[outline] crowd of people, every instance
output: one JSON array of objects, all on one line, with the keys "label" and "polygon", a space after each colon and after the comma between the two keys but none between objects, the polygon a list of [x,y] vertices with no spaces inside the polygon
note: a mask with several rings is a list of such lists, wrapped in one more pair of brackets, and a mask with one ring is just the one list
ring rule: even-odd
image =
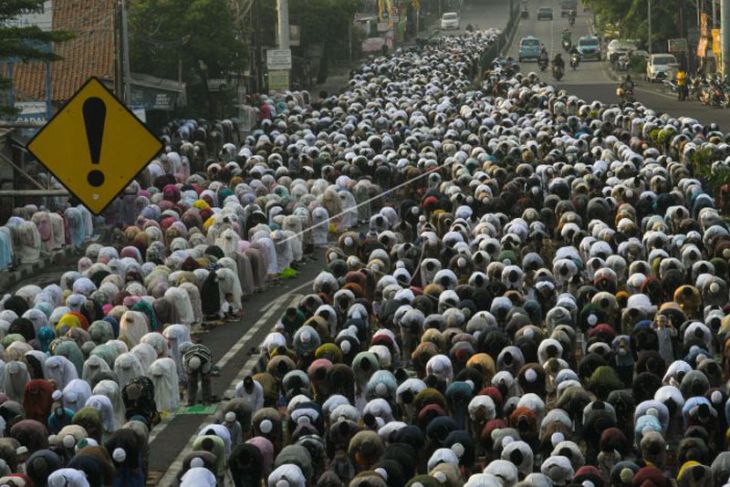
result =
[{"label": "crowd of people", "polygon": [[[216,357],[190,334],[200,322],[245,319],[245,299],[314,255],[326,263],[299,304],[286,310],[259,348],[266,365],[236,385],[236,397],[219,405],[215,422],[200,429],[178,479],[181,486],[304,487],[724,486],[730,483],[729,315],[730,237],[720,195],[712,195],[694,174],[696,153],[709,154],[710,164],[725,164],[730,152],[726,134],[693,120],[660,114],[635,102],[618,107],[579,99],[498,62],[482,79],[474,80],[482,51],[496,39],[496,31],[476,31],[434,41],[364,63],[341,94],[314,101],[304,92],[269,99],[260,125],[240,144],[231,143],[230,125],[188,121],[175,124],[164,137],[168,148],[107,212],[106,223],[117,228],[110,244],[87,244],[77,267],[46,288],[26,284],[0,303],[0,486],[144,486],[148,472],[149,434],[164,413],[174,413],[181,404],[212,403],[210,380]],[[15,231],[48,209],[25,207],[0,234],[0,257],[40,247]],[[88,235],[92,219],[83,208],[67,208],[80,221],[53,235]]]}]

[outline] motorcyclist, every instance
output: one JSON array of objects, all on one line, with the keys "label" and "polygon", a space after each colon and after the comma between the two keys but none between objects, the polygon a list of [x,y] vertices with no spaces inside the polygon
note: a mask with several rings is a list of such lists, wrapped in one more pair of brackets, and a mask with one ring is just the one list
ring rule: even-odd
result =
[{"label": "motorcyclist", "polygon": [[688,91],[687,82],[687,77],[686,72],[682,69],[678,70],[676,78],[677,82],[678,100],[682,101],[686,99]]},{"label": "motorcyclist", "polygon": [[564,61],[560,53],[557,53],[553,59],[552,62],[552,66],[561,70],[562,71],[564,71],[565,65]]},{"label": "motorcyclist", "polygon": [[573,45],[569,51],[570,57],[571,66],[573,66],[574,62],[573,61],[575,58],[575,66],[577,66],[580,61],[580,53],[575,45]]},{"label": "motorcyclist", "polygon": [[623,81],[621,82],[619,86],[626,92],[633,92],[635,84],[634,83],[630,75],[631,74],[627,74]]},{"label": "motorcyclist", "polygon": [[576,19],[577,13],[575,10],[571,10],[569,13],[569,22],[571,26],[574,24]]}]

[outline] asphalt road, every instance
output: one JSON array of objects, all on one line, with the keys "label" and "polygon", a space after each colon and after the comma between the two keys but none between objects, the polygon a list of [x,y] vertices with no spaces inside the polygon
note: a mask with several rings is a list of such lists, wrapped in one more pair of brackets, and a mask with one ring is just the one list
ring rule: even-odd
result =
[{"label": "asphalt road", "polygon": [[[561,33],[566,28],[570,29],[574,44],[582,36],[592,33],[591,26],[592,13],[584,11],[581,5],[578,9],[578,16],[574,27],[570,28],[568,18],[560,18],[559,0],[528,0],[530,18],[521,20],[508,54],[517,59],[520,38],[530,35],[537,37],[546,47],[552,58],[557,52],[563,53],[567,68],[564,78],[559,82],[555,81],[549,71],[540,74],[536,62],[525,62],[520,65],[523,73],[536,72],[543,79],[585,100],[598,100],[605,103],[618,103],[615,93],[617,78],[606,61],[583,61],[575,72],[569,68],[569,56],[561,49]],[[703,123],[717,123],[722,130],[730,128],[730,110],[707,107],[695,101],[678,102],[675,95],[668,94],[660,85],[648,83],[638,78],[635,94],[638,101],[658,112],[666,112],[675,117],[684,116],[694,118]],[[537,9],[542,6],[553,7],[554,21],[537,21]]]}]

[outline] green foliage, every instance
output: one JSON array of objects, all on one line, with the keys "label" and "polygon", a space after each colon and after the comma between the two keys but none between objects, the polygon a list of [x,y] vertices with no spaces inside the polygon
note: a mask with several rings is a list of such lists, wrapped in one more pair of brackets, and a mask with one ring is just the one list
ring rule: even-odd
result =
[{"label": "green foliage", "polygon": [[324,44],[326,54],[335,57],[344,57],[348,47],[348,37],[355,13],[358,9],[359,1],[355,0],[289,0],[289,7],[290,22],[301,26],[302,47]]},{"label": "green foliage", "polygon": [[130,4],[129,17],[131,67],[133,71],[171,79],[178,79],[178,65],[182,65],[182,80],[187,83],[190,96],[192,112],[209,113],[209,96],[205,79],[224,78],[245,68],[247,61],[247,51],[242,35],[226,0],[138,0]]},{"label": "green foliage", "polygon": [[636,73],[640,73],[642,74],[646,72],[646,61],[644,58],[637,56],[632,56],[630,59],[629,67],[632,72]]},{"label": "green foliage", "polygon": [[[647,0],[584,0],[585,4],[589,5],[595,14],[599,24],[600,29],[617,30],[620,37],[641,39],[644,43],[648,38],[648,31],[647,14],[648,4]],[[685,0],[653,0],[652,5],[652,36],[655,44],[678,36],[679,30],[679,3]],[[690,7],[685,10],[685,15],[690,15]],[[687,6],[691,7],[694,2],[687,2]]]},{"label": "green foliage", "polygon": [[[73,33],[61,31],[44,31],[36,26],[13,26],[11,21],[22,15],[42,11],[44,0],[1,0],[0,5],[0,60],[11,58],[18,58],[21,62],[36,61],[55,61],[61,58],[56,54],[42,50],[40,46],[53,42],[61,42],[73,38]],[[0,99],[0,115],[12,113],[3,95]],[[10,81],[0,75],[0,92],[10,86]]]}]

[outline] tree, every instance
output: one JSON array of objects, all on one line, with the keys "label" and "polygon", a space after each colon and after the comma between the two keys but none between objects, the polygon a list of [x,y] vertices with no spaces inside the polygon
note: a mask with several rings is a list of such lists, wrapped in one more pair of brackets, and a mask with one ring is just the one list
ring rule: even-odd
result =
[{"label": "tree", "polygon": [[235,22],[227,0],[137,0],[130,5],[129,19],[130,41],[130,55],[132,70],[165,78],[177,79],[181,67],[182,80],[187,83],[191,112],[213,117],[212,99],[206,81],[211,78],[226,78],[231,73],[237,73],[246,66],[247,53],[245,44]]},{"label": "tree", "polygon": [[[614,27],[622,38],[640,39],[644,43],[648,38],[648,0],[585,0],[586,4],[590,6],[595,14],[601,28]],[[680,23],[680,10],[686,0],[652,0],[652,36],[654,43],[665,41],[670,38],[679,37],[682,30]],[[688,5],[693,5],[690,1]]]},{"label": "tree", "polygon": [[[42,47],[53,42],[60,42],[73,38],[73,33],[61,31],[43,31],[37,26],[21,26],[13,25],[12,21],[25,14],[40,12],[43,8],[44,0],[1,0],[0,5],[0,61],[11,59],[22,62],[35,61],[42,61],[51,62],[61,59],[61,57]],[[6,102],[5,97],[0,98],[0,115],[12,113]],[[11,81],[0,74],[0,91],[7,89],[10,85]]]}]

